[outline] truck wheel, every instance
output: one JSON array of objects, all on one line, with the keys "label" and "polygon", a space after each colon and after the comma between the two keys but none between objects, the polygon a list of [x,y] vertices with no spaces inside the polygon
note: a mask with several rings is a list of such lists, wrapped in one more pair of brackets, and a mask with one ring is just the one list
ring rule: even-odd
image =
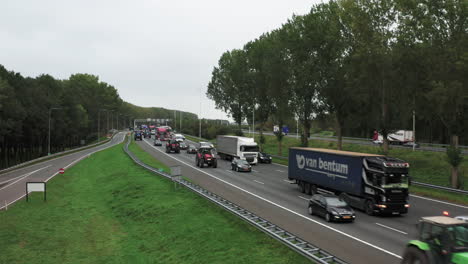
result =
[{"label": "truck wheel", "polygon": [[299,187],[301,192],[304,193],[305,193],[305,183],[301,181],[300,180]]},{"label": "truck wheel", "polygon": [[413,246],[409,246],[405,251],[403,255],[403,257],[402,264],[428,264],[429,262],[427,257],[425,253],[417,248]]},{"label": "truck wheel", "polygon": [[315,185],[311,185],[311,195],[313,195],[317,194],[318,190],[317,192],[317,186]]},{"label": "truck wheel", "polygon": [[305,193],[309,195],[310,195],[312,190],[310,189],[312,189],[311,186],[313,186],[309,183],[305,183]]},{"label": "truck wheel", "polygon": [[373,204],[371,200],[367,200],[365,204],[365,210],[366,214],[370,215],[370,216],[374,215],[374,211]]}]

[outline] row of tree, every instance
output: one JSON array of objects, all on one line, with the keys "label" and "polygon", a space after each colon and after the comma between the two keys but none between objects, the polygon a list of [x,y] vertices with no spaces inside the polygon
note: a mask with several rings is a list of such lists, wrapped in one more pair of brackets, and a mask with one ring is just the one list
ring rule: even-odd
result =
[{"label": "row of tree", "polygon": [[[421,0],[332,0],[313,6],[308,14],[291,18],[280,28],[264,34],[245,44],[243,48],[227,51],[221,56],[208,85],[207,96],[215,102],[217,107],[229,114],[240,127],[243,120],[257,124],[263,130],[262,124],[268,121],[280,125],[298,118],[302,128],[301,144],[307,146],[311,122],[318,117],[333,120],[340,150],[343,132],[350,136],[370,136],[372,131],[377,128],[386,140],[386,134],[399,129],[412,129],[413,113],[416,117],[417,136],[419,141],[447,143],[457,146],[459,141],[468,145],[468,128],[468,22],[467,17],[468,5],[466,0],[447,0],[443,1]],[[388,141],[384,141],[384,151],[388,151]],[[278,140],[281,147],[281,133]]]},{"label": "row of tree", "polygon": [[[119,129],[132,126],[134,118],[166,118],[170,119],[174,117],[174,110],[159,108],[144,108],[133,105],[122,100],[117,91],[113,86],[99,80],[97,76],[86,74],[75,74],[64,80],[58,80],[49,75],[41,75],[35,78],[24,77],[20,74],[7,70],[0,64],[0,168],[4,168],[51,153],[62,151],[86,143],[97,140],[98,134],[101,138],[113,129]],[[184,120],[198,119],[198,117],[192,113],[182,112]],[[49,121],[50,125],[50,151],[49,148]]]}]

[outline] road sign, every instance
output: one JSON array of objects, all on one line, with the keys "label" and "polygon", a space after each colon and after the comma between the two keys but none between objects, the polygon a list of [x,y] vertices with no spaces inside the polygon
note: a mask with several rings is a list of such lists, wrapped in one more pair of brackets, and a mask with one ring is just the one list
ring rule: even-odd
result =
[{"label": "road sign", "polygon": [[62,168],[60,168],[59,171],[60,174],[64,174],[65,170]]},{"label": "road sign", "polygon": [[26,182],[26,200],[29,201],[29,193],[32,192],[43,192],[44,194],[44,201],[46,201],[46,183],[44,182]]}]

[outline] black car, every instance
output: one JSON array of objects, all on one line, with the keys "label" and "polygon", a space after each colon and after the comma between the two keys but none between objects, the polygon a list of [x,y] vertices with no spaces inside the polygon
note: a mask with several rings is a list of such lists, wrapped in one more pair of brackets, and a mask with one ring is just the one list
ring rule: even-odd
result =
[{"label": "black car", "polygon": [[309,200],[308,211],[310,215],[315,214],[324,217],[327,222],[336,221],[346,221],[353,222],[355,219],[355,213],[347,203],[338,197],[334,195],[328,194],[316,194]]},{"label": "black car", "polygon": [[184,142],[180,142],[179,145],[180,145],[180,149],[182,150],[186,150],[188,147],[186,143]]},{"label": "black car", "polygon": [[242,171],[251,172],[252,168],[252,166],[246,160],[240,159],[235,158],[234,160],[233,158],[231,165],[231,169],[235,171]]},{"label": "black car", "polygon": [[154,142],[154,146],[162,146],[162,143],[159,139],[155,138]]},{"label": "black car", "polygon": [[187,148],[187,154],[193,154],[197,153],[197,149],[194,145],[190,144]]},{"label": "black car", "polygon": [[137,141],[135,140],[140,140],[141,142],[142,138],[142,133],[140,131],[136,131],[134,134],[134,140]]},{"label": "black car", "polygon": [[270,155],[263,152],[258,152],[258,161],[261,163],[266,163],[271,164],[272,160],[272,157]]}]

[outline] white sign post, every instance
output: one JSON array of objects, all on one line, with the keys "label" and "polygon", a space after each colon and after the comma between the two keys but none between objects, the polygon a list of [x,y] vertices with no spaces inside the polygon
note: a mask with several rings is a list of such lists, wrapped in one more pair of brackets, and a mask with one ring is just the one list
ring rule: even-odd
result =
[{"label": "white sign post", "polygon": [[171,172],[171,178],[174,183],[175,188],[177,188],[177,182],[180,182],[181,178],[181,167],[179,166],[172,166],[171,168],[170,166]]},{"label": "white sign post", "polygon": [[44,201],[46,201],[46,183],[44,182],[26,182],[26,198],[28,202],[29,200],[29,193],[32,192],[43,192],[44,194]]}]

